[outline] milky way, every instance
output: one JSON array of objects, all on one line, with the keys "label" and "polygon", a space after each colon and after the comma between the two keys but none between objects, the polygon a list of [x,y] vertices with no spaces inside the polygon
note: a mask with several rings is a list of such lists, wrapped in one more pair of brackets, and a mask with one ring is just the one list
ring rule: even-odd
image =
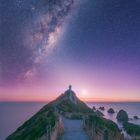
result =
[{"label": "milky way", "polygon": [[0,96],[1,100],[38,100],[40,95],[40,100],[49,98],[57,93],[61,93],[60,89],[64,89],[71,83],[80,94],[81,89],[86,89],[89,93],[89,98],[94,98],[98,97],[110,100],[114,99],[119,101],[122,100],[133,101],[140,100],[140,20],[140,0],[76,0],[0,0],[0,87]]},{"label": "milky way", "polygon": [[0,33],[2,40],[0,47],[0,82],[1,86],[7,86],[23,82],[30,81],[37,71],[37,69],[41,63],[42,59],[47,55],[53,50],[61,32],[64,21],[65,22],[67,15],[69,15],[73,5],[73,0],[18,0],[10,1],[12,0],[1,1],[2,20]]}]

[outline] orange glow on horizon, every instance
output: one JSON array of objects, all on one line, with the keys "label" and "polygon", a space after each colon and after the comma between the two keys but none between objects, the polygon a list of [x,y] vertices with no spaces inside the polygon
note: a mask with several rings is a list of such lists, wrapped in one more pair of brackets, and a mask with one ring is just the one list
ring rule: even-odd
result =
[{"label": "orange glow on horizon", "polygon": [[[56,99],[59,95],[57,96],[47,96],[43,98],[44,97],[33,97],[29,96],[17,98],[13,98],[9,97],[11,98],[6,98],[0,99],[0,102],[49,102]],[[120,98],[116,99],[110,98],[88,98],[78,97],[79,99],[85,102],[140,102],[140,100],[136,99],[124,99]]]},{"label": "orange glow on horizon", "polygon": [[[59,95],[65,91],[65,88],[61,90],[55,89],[54,91],[48,90],[45,88],[26,88],[28,89],[22,88],[16,88],[18,89],[14,89],[0,90],[0,102],[48,102],[53,100],[59,96]],[[140,102],[139,94],[139,90],[135,91],[134,90],[130,91],[122,91],[116,90],[115,92],[111,91],[97,91],[92,93],[90,89],[90,92],[89,90],[80,88],[80,90],[74,90],[76,94],[82,101],[89,102]],[[137,95],[137,97],[133,97],[133,93],[134,91]],[[122,96],[121,95],[120,97],[121,93],[123,93]],[[125,95],[128,94],[128,96]],[[115,94],[112,94],[113,93]]]}]

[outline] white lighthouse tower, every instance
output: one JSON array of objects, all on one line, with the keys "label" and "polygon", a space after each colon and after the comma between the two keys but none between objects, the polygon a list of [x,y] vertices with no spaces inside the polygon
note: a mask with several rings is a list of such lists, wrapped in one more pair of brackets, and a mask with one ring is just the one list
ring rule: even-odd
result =
[{"label": "white lighthouse tower", "polygon": [[64,93],[66,97],[74,103],[76,104],[77,103],[76,99],[76,95],[74,91],[73,92],[72,87],[73,86],[69,85],[69,89],[64,92],[66,93]]}]

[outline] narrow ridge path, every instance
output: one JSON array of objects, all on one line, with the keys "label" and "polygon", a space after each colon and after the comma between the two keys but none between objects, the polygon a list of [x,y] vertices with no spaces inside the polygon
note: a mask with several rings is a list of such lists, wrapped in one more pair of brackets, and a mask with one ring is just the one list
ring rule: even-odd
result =
[{"label": "narrow ridge path", "polygon": [[63,117],[64,129],[64,134],[61,139],[62,140],[90,140],[88,136],[84,130],[83,131],[82,125],[83,121],[81,120],[71,120],[64,118]]}]

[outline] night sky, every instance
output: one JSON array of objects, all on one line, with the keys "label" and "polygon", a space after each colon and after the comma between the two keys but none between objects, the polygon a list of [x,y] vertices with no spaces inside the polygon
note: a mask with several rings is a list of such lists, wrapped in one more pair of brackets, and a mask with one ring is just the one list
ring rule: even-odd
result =
[{"label": "night sky", "polygon": [[39,101],[52,99],[65,90],[69,84],[72,84],[74,89],[81,99],[89,100],[112,101],[140,101],[140,0],[81,0],[0,0],[0,97],[2,101],[40,100]]}]

